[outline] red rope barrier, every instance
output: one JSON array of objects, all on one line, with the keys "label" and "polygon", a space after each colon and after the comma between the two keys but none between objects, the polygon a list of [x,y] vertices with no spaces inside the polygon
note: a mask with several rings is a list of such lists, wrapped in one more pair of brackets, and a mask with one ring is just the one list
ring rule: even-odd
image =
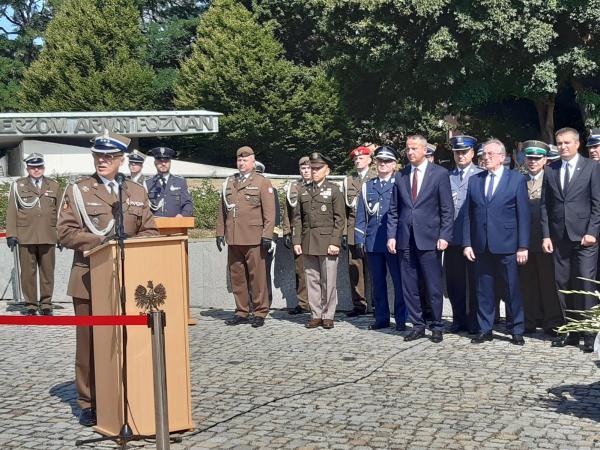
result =
[{"label": "red rope barrier", "polygon": [[5,315],[0,317],[0,325],[53,326],[108,326],[131,325],[148,325],[148,317],[144,315],[108,316],[19,316]]}]

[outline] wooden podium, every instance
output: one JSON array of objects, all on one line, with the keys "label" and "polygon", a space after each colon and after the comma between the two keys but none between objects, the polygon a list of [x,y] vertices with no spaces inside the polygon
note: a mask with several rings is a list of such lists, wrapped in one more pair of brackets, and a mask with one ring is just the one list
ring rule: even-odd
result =
[{"label": "wooden podium", "polygon": [[[165,310],[166,319],[165,334],[165,345],[169,432],[194,429],[191,413],[191,397],[187,319],[187,268],[186,236],[132,238],[125,241],[125,268],[126,314],[133,315],[145,312],[136,303],[136,291],[140,286],[148,290],[148,281],[153,282],[155,288],[161,283],[166,290],[166,301],[159,309]],[[120,326],[100,326],[93,329],[97,422],[96,431],[106,435],[118,435],[123,423],[122,348],[122,332]],[[155,435],[155,423],[151,339],[150,329],[144,326],[127,326],[127,370],[129,411],[128,422],[135,435]],[[92,306],[92,315],[121,315],[119,290],[121,267],[117,244],[112,241],[85,253],[90,259]]]},{"label": "wooden podium", "polygon": [[[154,217],[156,226],[162,236],[169,236],[180,235],[187,236],[188,229],[195,227],[195,217]],[[188,300],[187,306],[188,318],[188,325],[196,325],[197,321],[192,317],[189,305],[189,275],[188,258],[186,258],[185,272],[186,280],[185,286],[187,291],[185,296]],[[187,241],[186,243],[186,254],[187,252]]]}]

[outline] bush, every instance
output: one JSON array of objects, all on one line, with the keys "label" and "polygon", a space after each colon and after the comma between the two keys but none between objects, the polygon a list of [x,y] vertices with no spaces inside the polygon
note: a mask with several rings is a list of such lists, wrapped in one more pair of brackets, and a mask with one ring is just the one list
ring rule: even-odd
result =
[{"label": "bush", "polygon": [[220,200],[220,192],[213,186],[209,180],[202,180],[199,187],[190,190],[193,203],[193,210],[195,218],[195,228],[215,230],[216,228],[218,209],[221,205]]},{"label": "bush", "polygon": [[9,183],[2,183],[0,186],[0,229],[6,229],[6,212],[8,204],[9,193],[11,184]]}]

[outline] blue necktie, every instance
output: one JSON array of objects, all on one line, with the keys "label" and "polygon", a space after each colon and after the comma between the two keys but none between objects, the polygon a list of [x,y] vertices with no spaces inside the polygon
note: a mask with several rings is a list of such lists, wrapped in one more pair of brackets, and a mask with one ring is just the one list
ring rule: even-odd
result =
[{"label": "blue necktie", "polygon": [[459,172],[459,178],[462,183],[464,176],[464,170],[461,169]]},{"label": "blue necktie", "polygon": [[495,176],[492,172],[490,175],[490,179],[486,195],[486,200],[489,202],[491,200],[493,192],[494,180]]}]

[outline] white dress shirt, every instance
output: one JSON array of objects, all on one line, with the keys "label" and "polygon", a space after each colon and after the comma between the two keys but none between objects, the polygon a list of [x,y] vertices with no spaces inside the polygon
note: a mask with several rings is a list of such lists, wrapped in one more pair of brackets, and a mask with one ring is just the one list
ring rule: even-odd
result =
[{"label": "white dress shirt", "polygon": [[410,187],[412,191],[413,176],[414,172],[418,169],[419,173],[418,172],[417,185],[417,197],[420,192],[420,191],[424,177],[425,172],[428,164],[428,161],[425,159],[419,166],[415,166],[411,164],[410,183]]},{"label": "white dress shirt", "polygon": [[501,167],[494,171],[488,171],[488,175],[486,176],[484,194],[486,197],[488,191],[489,185],[491,178],[490,174],[493,173],[494,175],[494,184],[492,188],[492,195],[494,195],[497,188],[499,182],[504,170],[504,166],[499,166]]},{"label": "white dress shirt", "polygon": [[570,161],[566,161],[562,160],[560,171],[560,179],[561,189],[564,189],[564,176],[567,163],[569,166],[569,185],[573,179],[573,177],[577,164],[579,157],[578,152]]}]

